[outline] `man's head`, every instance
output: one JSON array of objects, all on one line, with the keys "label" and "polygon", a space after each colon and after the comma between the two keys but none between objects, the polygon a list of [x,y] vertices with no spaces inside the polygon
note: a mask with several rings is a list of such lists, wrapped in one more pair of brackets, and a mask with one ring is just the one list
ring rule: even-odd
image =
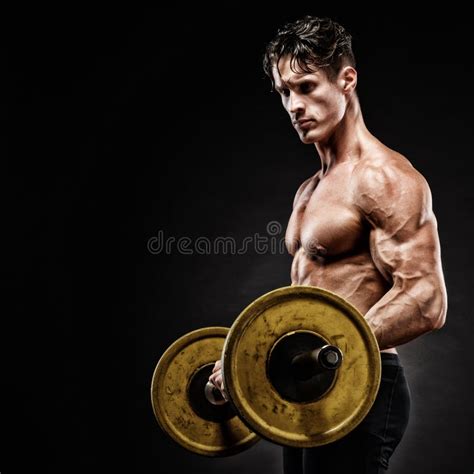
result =
[{"label": "man's head", "polygon": [[355,90],[357,75],[355,68],[355,60],[351,44],[351,35],[340,25],[330,19],[307,16],[295,22],[287,24],[277,32],[276,36],[267,46],[263,63],[264,70],[271,80],[273,88],[280,93],[284,107],[290,115],[293,123],[304,143],[313,143],[324,139],[332,132],[343,116],[350,97]]},{"label": "man's head", "polygon": [[347,64],[355,68],[355,59],[352,49],[352,37],[341,25],[328,18],[321,18],[309,16],[305,17],[292,23],[287,24],[277,32],[276,37],[268,44],[264,57],[263,66],[265,72],[273,82],[272,67],[276,65],[281,57],[288,55],[293,59],[293,65],[305,72],[312,72],[315,67],[324,69],[329,79],[334,80],[342,65]]}]

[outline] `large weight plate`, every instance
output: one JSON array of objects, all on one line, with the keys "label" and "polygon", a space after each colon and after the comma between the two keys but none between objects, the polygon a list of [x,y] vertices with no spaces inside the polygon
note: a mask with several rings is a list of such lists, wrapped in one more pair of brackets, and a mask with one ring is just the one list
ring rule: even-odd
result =
[{"label": "large weight plate", "polygon": [[[225,341],[223,357],[223,371],[226,389],[241,417],[251,429],[266,439],[278,444],[299,447],[313,447],[336,441],[346,435],[356,427],[368,413],[376,397],[380,383],[381,363],[379,348],[374,335],[361,313],[344,299],[329,291],[309,286],[292,286],[277,289],[258,298],[242,311],[232,326]],[[271,383],[268,372],[268,360],[272,349],[283,336],[298,331],[310,332],[341,349],[343,354],[343,361],[332,384],[322,397],[313,401],[297,402],[283,398]]]},{"label": "large weight plate", "polygon": [[155,368],[152,380],[151,395],[153,409],[157,420],[162,429],[183,447],[193,452],[208,456],[226,456],[235,454],[250,447],[260,439],[236,416],[234,408],[229,403],[219,406],[211,405],[204,396],[204,388],[216,360],[220,359],[228,328],[218,327],[210,327],[193,331],[176,340],[164,353]]}]

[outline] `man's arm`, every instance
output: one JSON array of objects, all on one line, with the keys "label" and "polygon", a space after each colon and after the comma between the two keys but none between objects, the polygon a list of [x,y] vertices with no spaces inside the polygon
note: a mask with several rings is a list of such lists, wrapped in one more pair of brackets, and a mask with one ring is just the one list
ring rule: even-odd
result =
[{"label": "man's arm", "polygon": [[407,342],[426,332],[442,327],[445,321],[447,306],[447,297],[442,268],[437,223],[432,207],[431,192],[425,179],[407,162],[396,164],[366,165],[358,172],[354,189],[354,199],[358,208],[371,226],[370,237],[370,249],[374,262],[381,273],[392,285],[391,289],[368,311],[365,317],[375,334],[381,350],[390,348]]}]

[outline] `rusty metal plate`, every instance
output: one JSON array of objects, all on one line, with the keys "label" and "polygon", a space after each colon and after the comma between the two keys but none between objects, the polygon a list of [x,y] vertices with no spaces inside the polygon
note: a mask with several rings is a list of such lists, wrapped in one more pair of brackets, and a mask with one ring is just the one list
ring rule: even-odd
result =
[{"label": "rusty metal plate", "polygon": [[229,329],[221,327],[210,327],[193,331],[176,340],[163,354],[155,368],[152,380],[151,399],[155,416],[160,426],[169,436],[186,449],[199,454],[209,456],[227,456],[243,451],[257,442],[260,438],[254,433],[239,419],[230,403],[218,406],[210,404],[203,391],[216,360],[220,359],[225,339]]},{"label": "rusty metal plate", "polygon": [[[250,428],[264,438],[278,444],[296,447],[312,447],[331,443],[345,436],[361,422],[372,406],[379,388],[381,372],[381,360],[378,345],[374,335],[361,313],[344,299],[327,290],[308,286],[291,286],[277,289],[258,298],[242,311],[232,326],[225,342],[223,356],[223,372],[226,389],[240,416]],[[278,391],[272,383],[268,368],[270,356],[278,343],[294,333],[312,334],[323,341],[338,347],[343,352],[343,360],[333,379],[325,381],[326,385],[314,396],[309,395],[304,401],[295,401]]]}]

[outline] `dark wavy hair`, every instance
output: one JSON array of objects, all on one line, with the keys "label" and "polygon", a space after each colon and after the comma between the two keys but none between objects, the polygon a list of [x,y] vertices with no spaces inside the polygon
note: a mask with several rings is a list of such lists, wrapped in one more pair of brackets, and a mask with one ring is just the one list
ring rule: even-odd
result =
[{"label": "dark wavy hair", "polygon": [[277,33],[274,39],[268,43],[263,60],[263,67],[266,74],[274,85],[272,70],[273,65],[277,64],[282,56],[290,55],[291,59],[290,66],[293,71],[297,72],[295,65],[302,71],[308,73],[314,72],[314,68],[324,68],[330,80],[334,79],[344,63],[355,67],[355,59],[352,49],[352,37],[341,25],[328,18],[320,18],[307,15],[297,21],[285,24]]}]

